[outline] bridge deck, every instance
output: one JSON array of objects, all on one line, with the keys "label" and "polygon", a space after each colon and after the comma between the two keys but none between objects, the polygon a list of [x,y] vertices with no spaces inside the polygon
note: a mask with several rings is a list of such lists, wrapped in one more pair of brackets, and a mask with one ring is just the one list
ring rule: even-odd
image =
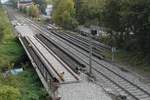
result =
[{"label": "bridge deck", "polygon": [[[59,76],[57,78],[59,77],[61,81],[66,83],[71,82],[75,82],[79,80],[78,75],[71,70],[69,66],[68,66],[60,59],[51,51],[45,48],[42,44],[42,43],[39,42],[35,37],[31,36],[29,38],[32,43],[32,45],[40,54],[40,55],[44,57],[45,59],[42,60],[46,60],[50,65],[48,66],[53,68],[51,68],[55,74],[55,75]],[[62,76],[63,71],[64,73]]]}]

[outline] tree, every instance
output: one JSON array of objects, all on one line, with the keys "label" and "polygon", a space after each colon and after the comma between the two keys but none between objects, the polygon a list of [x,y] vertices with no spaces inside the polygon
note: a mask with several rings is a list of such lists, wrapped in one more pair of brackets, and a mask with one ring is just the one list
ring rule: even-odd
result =
[{"label": "tree", "polygon": [[45,0],[47,4],[53,4],[53,0]]},{"label": "tree", "polygon": [[105,0],[104,4],[105,2],[101,15],[102,13],[102,22],[105,28],[107,28],[108,33],[110,33],[111,38],[110,45],[120,47],[122,47],[124,42],[124,27],[122,27],[121,20],[120,20],[121,18],[120,13],[122,4],[121,0]]},{"label": "tree", "polygon": [[125,1],[127,2],[123,1],[122,13],[121,14],[123,22],[124,20],[124,25],[126,25],[125,27],[134,33],[134,38],[136,46],[136,48],[138,51],[142,51],[145,57],[146,56],[150,56],[149,54],[150,48],[149,44],[150,42],[150,33],[149,35],[150,29],[150,1],[148,0],[127,0]]},{"label": "tree", "polygon": [[76,7],[79,7],[75,9],[77,10],[77,18],[81,25],[82,24],[88,24],[86,25],[92,24],[97,25],[101,24],[101,19],[102,15],[101,13],[103,9],[104,5],[104,0],[85,0],[87,1],[83,0],[77,0],[81,2],[76,3]]},{"label": "tree", "polygon": [[[149,50],[150,52],[150,44],[149,46],[150,40],[150,0],[53,0],[54,2],[54,7],[53,20],[58,24],[65,27],[69,27],[73,24],[72,23],[74,19],[74,22],[79,22],[79,24],[90,26],[92,24],[101,26],[105,28],[111,39],[109,43],[116,46],[116,47],[130,51],[134,51],[134,53],[142,53],[142,56],[144,56],[144,58],[149,59],[150,57]],[[76,7],[74,10],[74,6]]]},{"label": "tree", "polygon": [[31,16],[34,17],[38,17],[40,13],[38,6],[39,5],[32,5],[31,8]]},{"label": "tree", "polygon": [[40,11],[38,5],[33,4],[33,5],[29,7],[21,8],[23,10],[20,10],[24,13],[25,13],[30,16],[35,17],[39,17]]},{"label": "tree", "polygon": [[59,4],[56,6],[52,17],[54,21],[55,22],[60,25],[67,28],[72,29],[76,27],[78,23],[75,18],[75,15],[74,2],[73,0],[60,0]]},{"label": "tree", "polygon": [[39,9],[40,9],[42,13],[45,13],[46,4],[46,0],[33,0],[35,4],[38,4],[39,5]]}]

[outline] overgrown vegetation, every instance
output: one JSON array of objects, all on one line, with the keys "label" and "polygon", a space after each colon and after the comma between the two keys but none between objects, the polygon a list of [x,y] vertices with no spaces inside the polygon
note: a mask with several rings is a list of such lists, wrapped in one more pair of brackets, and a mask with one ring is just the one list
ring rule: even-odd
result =
[{"label": "overgrown vegetation", "polygon": [[[38,77],[34,71],[31,65],[32,64],[25,64],[25,63],[20,61],[19,59],[22,59],[22,55],[25,53],[21,45],[18,40],[14,37],[13,33],[12,28],[7,17],[2,8],[1,6],[0,9],[0,37],[1,35],[0,42],[0,100],[45,100],[46,93],[41,84]],[[6,71],[13,68],[15,64],[17,68],[18,66],[19,65],[15,63],[23,63],[21,64],[24,69],[24,72],[20,73],[20,74],[15,76],[10,74],[6,75]],[[4,74],[5,72],[5,76]],[[18,61],[20,62],[17,62]]]},{"label": "overgrown vegetation", "polygon": [[59,0],[55,5],[55,9],[53,15],[53,19],[55,23],[66,28],[71,29],[75,29],[73,28],[77,27],[78,23],[76,19],[75,18],[76,14],[75,16],[75,7],[74,9],[75,4],[73,0]]}]

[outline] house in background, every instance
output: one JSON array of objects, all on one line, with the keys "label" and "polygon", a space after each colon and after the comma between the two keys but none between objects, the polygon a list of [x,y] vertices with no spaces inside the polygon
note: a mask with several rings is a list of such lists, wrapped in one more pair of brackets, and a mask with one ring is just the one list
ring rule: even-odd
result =
[{"label": "house in background", "polygon": [[32,5],[33,3],[33,1],[31,0],[20,0],[22,1],[18,1],[17,6],[18,9],[28,7]]}]

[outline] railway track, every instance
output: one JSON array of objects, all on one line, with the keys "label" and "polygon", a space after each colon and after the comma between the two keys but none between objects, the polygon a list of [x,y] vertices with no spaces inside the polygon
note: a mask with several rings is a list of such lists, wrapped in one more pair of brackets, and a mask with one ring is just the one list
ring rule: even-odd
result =
[{"label": "railway track", "polygon": [[[45,59],[45,56],[40,52],[36,46],[36,44],[29,38],[27,38],[27,42],[28,41],[32,44],[34,48],[33,49],[35,50],[36,54],[37,54],[41,55],[38,57],[41,57],[42,60],[44,58],[45,61],[41,60],[44,62],[44,65],[46,60],[48,63],[48,65],[46,62],[47,66],[49,66],[47,65],[51,66],[51,67],[55,72],[55,74],[56,72],[58,77],[59,75],[59,77],[61,80],[61,81],[65,81],[66,80],[62,80],[60,75],[61,72],[57,72],[57,69],[56,71],[55,69],[49,62],[49,60],[48,62],[46,57]],[[47,50],[59,63],[60,64],[62,65],[60,66],[64,66],[62,68],[66,69],[67,72],[64,73],[70,73],[70,77],[72,74],[72,78],[73,76],[78,82],[79,78],[79,77],[75,75],[73,71],[69,69],[71,68],[67,66],[66,63],[62,62],[56,55],[48,50]],[[20,18],[20,16],[18,15],[13,17],[17,18],[15,19],[21,22],[21,24],[20,22],[21,26],[23,21],[23,24],[25,24],[26,18]],[[47,49],[42,43],[41,42],[41,46],[42,44],[44,48]],[[40,41],[35,37],[36,40],[40,43]],[[56,68],[60,70],[59,71],[61,70],[58,68]],[[67,63],[68,65],[70,64],[68,63]],[[47,67],[48,69],[50,68],[48,67]],[[51,72],[50,69],[49,72]],[[78,66],[77,64],[76,66]],[[73,61],[72,62],[73,64]]]},{"label": "railway track", "polygon": [[[94,62],[98,63],[101,67],[102,65],[102,68],[97,68],[93,67],[93,70],[98,73],[100,73],[97,75],[100,75],[104,77],[112,83],[121,89],[123,89],[121,90],[126,92],[124,93],[126,93],[132,97],[132,99],[139,100],[150,100],[150,96],[149,92],[135,84],[131,82],[125,78],[120,75],[116,72],[101,64],[96,61]],[[86,63],[88,62],[83,61],[80,57],[80,61],[81,60]]]},{"label": "railway track", "polygon": [[42,75],[46,81],[47,82],[49,82],[51,78],[55,78],[54,77],[47,67],[42,61],[39,56],[33,48],[28,45],[31,43],[28,42],[26,38],[21,38],[21,39],[28,51],[33,60],[34,64],[35,63],[39,70]]},{"label": "railway track", "polygon": [[[71,82],[69,81],[74,82],[79,81],[79,77],[75,75],[75,73],[69,68],[67,64],[62,61],[61,59],[56,56],[56,54],[55,54],[44,45],[38,38],[34,37],[35,38],[28,38],[28,41],[30,41],[34,47],[34,48],[40,56],[41,57],[42,55],[43,59],[44,57],[43,62],[45,61],[47,62],[49,67],[47,68],[51,68],[57,75],[61,81],[60,83],[62,83]],[[54,57],[52,58],[56,60],[52,60],[56,62],[54,63],[55,62],[51,63],[50,62],[50,58],[49,61],[47,57],[49,56],[45,56],[45,50],[52,56]],[[65,75],[69,75],[66,77],[70,77],[68,81],[67,79],[69,78],[65,78],[63,79],[60,74],[63,70],[65,73]],[[41,51],[38,47],[41,45],[46,49],[43,51],[42,53]],[[37,46],[37,42],[40,44],[39,45],[39,46]],[[36,43],[35,40],[37,41]],[[56,66],[53,66],[54,65]]]},{"label": "railway track", "polygon": [[[102,78],[106,83],[111,85],[115,87],[116,89],[117,87],[120,91],[124,91],[127,96],[129,97],[128,100],[150,100],[150,92],[146,90],[142,87],[141,87],[136,84],[135,84],[119,74],[115,71],[114,70],[109,68],[109,66],[104,65],[98,62],[97,60],[93,59],[94,62],[97,63],[97,64],[102,67],[100,67],[96,68],[98,67],[93,67],[94,73],[95,71],[94,75],[95,73],[98,77],[99,79],[99,76],[101,80]],[[82,62],[87,65],[89,64],[84,60],[83,59],[85,58],[81,58],[81,57],[77,55],[73,55],[73,57],[78,58],[78,62],[80,59],[80,62]],[[38,30],[43,33],[50,33],[46,31],[40,27],[39,26]],[[37,26],[36,24],[32,23],[33,24],[36,26]],[[52,40],[56,42],[58,42],[54,40],[54,39]],[[85,54],[81,53],[82,54],[86,56]],[[75,49],[78,51],[80,50]],[[67,49],[66,50],[67,52]]]},{"label": "railway track", "polygon": [[[79,38],[73,35],[68,34],[62,31],[50,31],[56,34],[57,33],[58,33],[63,36],[63,37],[67,39],[68,37],[68,40],[71,40],[76,42],[84,46],[84,44],[87,49],[90,45],[89,46],[89,41],[85,41],[82,37],[82,40],[81,37]],[[97,53],[100,52],[98,53],[102,53],[104,51],[100,48],[96,48],[98,47],[93,46],[93,50],[96,50],[93,52]],[[94,45],[94,43],[91,44]],[[101,55],[102,55],[103,54],[101,54]]]},{"label": "railway track", "polygon": [[77,60],[75,59],[67,53],[60,48],[55,44],[51,42],[43,36],[39,34],[35,36],[46,45],[48,45],[46,46],[50,49],[61,59],[69,66],[71,66],[69,67],[73,69],[71,70],[74,70],[77,74],[77,67],[80,67],[85,68],[85,66],[84,65],[79,63],[80,62],[75,61]]},{"label": "railway track", "polygon": [[[70,36],[65,35],[64,33],[62,34],[52,31],[53,34],[58,36],[69,42],[70,42],[75,45],[87,52],[89,52],[89,47],[88,43],[84,42],[85,41],[81,41],[77,39]],[[99,49],[95,47],[93,49],[93,56],[97,57],[99,59],[104,59],[104,55],[100,52],[103,52]],[[35,26],[35,23],[31,22],[33,21],[27,20],[28,22],[34,24]],[[38,26],[40,30],[41,28],[41,27],[36,25],[37,28]],[[43,28],[42,30],[44,30]]]},{"label": "railway track", "polygon": [[[129,99],[127,100],[143,100],[139,98],[144,98],[145,95],[145,97],[147,96],[147,98],[149,98],[149,93],[147,93],[147,92],[136,85],[132,83],[124,78],[111,71],[106,73],[107,72],[103,70],[103,71],[99,69],[98,71],[98,69],[93,67],[93,69],[97,74],[98,72],[97,76],[100,77],[101,77],[101,79],[105,80],[106,83],[107,81],[107,85],[109,82],[109,85],[114,85],[112,86],[120,90],[119,92],[123,92],[128,94],[125,95],[127,95]],[[88,65],[83,59],[80,59],[80,57],[77,57],[78,61],[80,61],[86,63]],[[107,73],[110,73],[111,72],[111,75]],[[116,79],[118,80],[114,80],[114,78]],[[139,97],[136,96],[139,95]],[[143,93],[144,95],[142,95]],[[146,95],[144,94],[148,94]],[[148,100],[150,99],[146,99]],[[131,98],[133,99],[130,99]]]},{"label": "railway track", "polygon": [[[60,31],[62,30],[57,31],[57,27],[53,26],[55,25],[47,24],[49,25],[44,25],[45,28],[50,27],[50,30],[53,31],[54,30],[59,33],[64,33],[61,35],[65,35],[69,37],[74,38],[81,42],[86,43],[90,42],[89,41],[89,39],[90,38],[79,35],[77,35],[77,33],[66,31]],[[102,43],[101,43],[97,41],[94,41],[92,42],[94,46],[93,48],[99,50],[99,51],[106,50],[110,51],[111,49],[111,47]]]},{"label": "railway track", "polygon": [[[111,47],[102,43],[95,41],[93,41],[93,47],[94,45],[95,49],[99,49],[100,51],[105,50],[106,50],[110,51],[111,49]],[[88,43],[89,42],[89,38],[87,37],[85,37],[80,35],[74,34],[76,33],[65,31],[67,32],[63,32],[64,34],[69,35],[84,42]],[[61,30],[61,32],[62,32],[62,31]]]},{"label": "railway track", "polygon": [[[51,32],[58,36],[69,42],[82,49],[87,52],[89,52],[89,45],[88,44],[84,42],[84,43],[78,40],[68,36],[66,36],[63,34],[61,34],[53,31]],[[93,56],[94,56],[100,59],[104,59],[104,55],[101,54],[102,51],[98,50],[93,48]]]},{"label": "railway track", "polygon": [[[60,31],[56,31],[59,33],[62,33],[67,36],[75,39],[87,45],[89,45],[89,38],[88,37],[84,37],[80,35],[76,35],[76,34],[62,31],[58,32]],[[105,50],[111,50],[111,47],[108,46],[101,43],[97,43],[99,42],[93,40],[92,42],[93,48],[94,49],[99,50],[97,51],[103,52]]]}]

